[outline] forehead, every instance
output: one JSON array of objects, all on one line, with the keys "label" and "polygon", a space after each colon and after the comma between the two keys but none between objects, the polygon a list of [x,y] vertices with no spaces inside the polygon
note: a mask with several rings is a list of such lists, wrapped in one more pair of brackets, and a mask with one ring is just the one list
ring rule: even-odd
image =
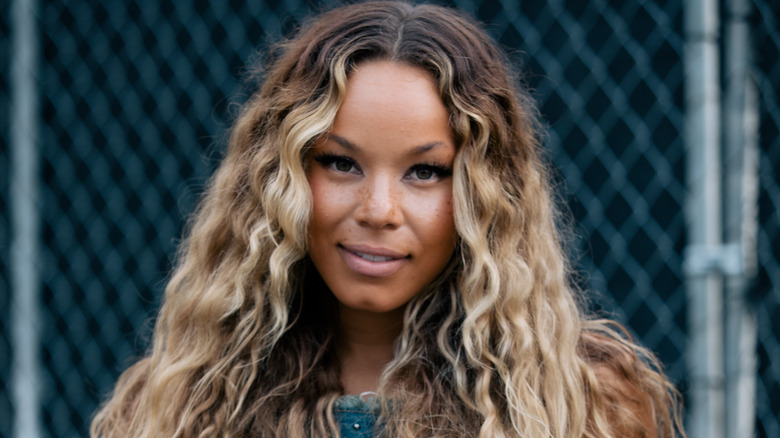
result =
[{"label": "forehead", "polygon": [[371,60],[359,64],[348,74],[347,89],[355,91],[367,88],[380,89],[394,88],[411,91],[426,92],[430,91],[438,95],[436,85],[432,74],[420,67],[405,63],[386,60]]},{"label": "forehead", "polygon": [[428,72],[420,68],[404,64],[387,61],[371,61],[358,66],[348,77],[344,99],[334,122],[334,131],[344,128],[362,128],[375,131],[381,130],[426,131],[443,129],[449,131],[449,114],[443,103],[434,80]]}]

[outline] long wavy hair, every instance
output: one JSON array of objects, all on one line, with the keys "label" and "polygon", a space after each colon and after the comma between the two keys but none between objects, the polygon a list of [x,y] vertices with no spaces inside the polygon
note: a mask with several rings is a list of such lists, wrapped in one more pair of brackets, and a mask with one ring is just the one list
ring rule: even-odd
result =
[{"label": "long wavy hair", "polygon": [[[679,428],[674,391],[651,354],[629,341],[613,323],[586,318],[573,288],[546,165],[540,149],[540,128],[535,108],[502,53],[478,25],[452,9],[399,2],[372,2],[345,6],[320,15],[270,53],[262,84],[243,106],[231,131],[227,152],[195,214],[156,323],[150,354],[123,373],[112,396],[92,421],[92,436],[176,437],[237,436],[338,436],[332,408],[342,391],[335,348],[337,312],[334,299],[307,257],[306,239],[312,201],[303,158],[318,138],[328,133],[344,95],[350,73],[363,62],[386,59],[429,71],[449,112],[457,149],[453,173],[454,219],[460,242],[451,262],[441,275],[406,306],[402,333],[378,386],[383,437],[451,436],[606,437],[621,434],[615,423],[629,423],[647,413],[661,436],[673,437]],[[650,409],[643,413],[615,401],[627,398]],[[640,389],[641,396],[621,393],[626,387]]]}]

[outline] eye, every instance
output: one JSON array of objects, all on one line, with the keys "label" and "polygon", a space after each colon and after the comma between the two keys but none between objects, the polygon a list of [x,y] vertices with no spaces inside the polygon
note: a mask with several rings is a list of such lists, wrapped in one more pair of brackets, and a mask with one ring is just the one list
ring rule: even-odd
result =
[{"label": "eye", "polygon": [[320,163],[323,167],[332,169],[338,172],[346,173],[350,173],[358,171],[357,166],[354,160],[345,156],[326,154],[322,154],[322,155],[315,157],[314,160]]},{"label": "eye", "polygon": [[423,167],[424,168],[419,168],[412,171],[414,172],[412,172],[417,179],[424,180],[428,180],[435,176],[435,172],[432,169]]},{"label": "eye", "polygon": [[418,164],[413,166],[408,173],[406,177],[420,181],[433,181],[442,179],[451,175],[452,169],[444,165],[430,163],[432,164]]},{"label": "eye", "polygon": [[353,165],[353,163],[349,160],[341,158],[336,158],[333,163],[333,167],[337,170],[343,172],[348,172],[352,169]]}]

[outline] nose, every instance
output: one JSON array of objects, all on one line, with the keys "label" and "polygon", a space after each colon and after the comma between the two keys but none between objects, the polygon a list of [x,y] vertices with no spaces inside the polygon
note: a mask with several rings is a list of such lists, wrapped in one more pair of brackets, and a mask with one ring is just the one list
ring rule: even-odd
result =
[{"label": "nose", "polygon": [[393,229],[399,227],[403,221],[403,215],[401,206],[402,194],[402,188],[395,187],[391,177],[377,176],[367,181],[359,194],[360,199],[355,211],[355,219],[359,225],[380,229]]}]

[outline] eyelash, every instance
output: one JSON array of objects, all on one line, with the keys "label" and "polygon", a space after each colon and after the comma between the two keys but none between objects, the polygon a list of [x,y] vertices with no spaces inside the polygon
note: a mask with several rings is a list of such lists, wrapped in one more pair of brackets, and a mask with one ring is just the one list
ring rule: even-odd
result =
[{"label": "eyelash", "polygon": [[[442,179],[452,175],[452,168],[440,163],[431,161],[414,164],[409,170],[407,174],[412,174],[415,172],[422,170],[430,170],[434,175],[429,179],[422,181],[427,181],[434,178]],[[319,163],[324,167],[331,167],[340,172],[348,172],[346,171],[341,171],[332,167],[338,162],[342,162],[350,164],[354,168],[360,171],[360,170],[356,162],[351,158],[347,156],[329,153],[322,153],[313,158],[315,161]]]},{"label": "eyelash", "polygon": [[416,164],[410,169],[410,173],[421,170],[429,170],[433,172],[435,176],[441,179],[448,177],[452,175],[452,170],[450,167],[434,162],[426,162],[422,163]]},{"label": "eyelash", "polygon": [[336,162],[344,162],[349,163],[352,167],[357,168],[356,162],[352,159],[346,156],[336,154],[326,153],[322,153],[314,157],[314,160],[319,163],[324,167],[333,167]]}]

